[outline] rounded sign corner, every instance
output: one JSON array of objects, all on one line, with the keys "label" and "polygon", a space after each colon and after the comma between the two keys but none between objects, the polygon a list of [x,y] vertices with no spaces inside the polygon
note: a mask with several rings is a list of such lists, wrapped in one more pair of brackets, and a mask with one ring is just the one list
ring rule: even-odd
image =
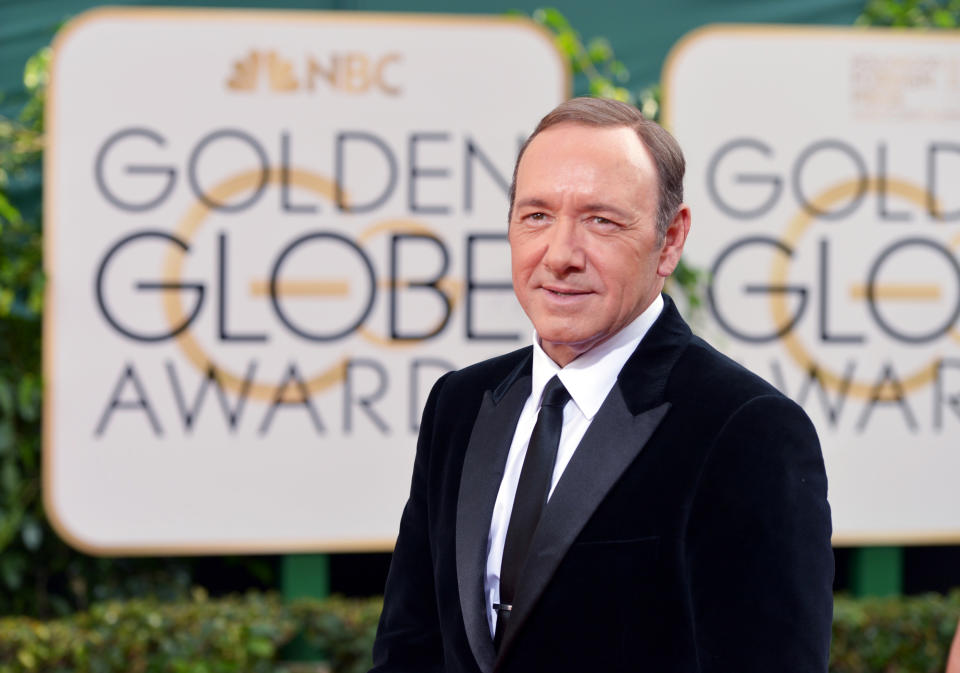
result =
[{"label": "rounded sign corner", "polygon": [[43,500],[46,517],[57,536],[71,547],[76,550],[89,555],[102,557],[116,555],[118,551],[112,547],[98,544],[87,539],[79,532],[72,529],[59,509],[54,490],[46,472],[44,476]]}]

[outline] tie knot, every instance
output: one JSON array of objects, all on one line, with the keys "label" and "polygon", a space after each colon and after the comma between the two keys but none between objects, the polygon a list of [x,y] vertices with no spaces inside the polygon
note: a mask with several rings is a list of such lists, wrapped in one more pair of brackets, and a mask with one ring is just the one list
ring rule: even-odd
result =
[{"label": "tie knot", "polygon": [[570,395],[560,380],[557,376],[553,376],[545,386],[542,398],[541,407],[548,406],[556,406],[563,407],[570,398]]}]

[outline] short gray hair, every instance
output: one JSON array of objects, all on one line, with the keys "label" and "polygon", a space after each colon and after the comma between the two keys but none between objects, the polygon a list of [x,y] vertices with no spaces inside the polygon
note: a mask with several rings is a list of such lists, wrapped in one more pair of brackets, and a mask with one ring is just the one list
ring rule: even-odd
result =
[{"label": "short gray hair", "polygon": [[509,198],[511,217],[515,199],[517,174],[520,161],[531,141],[539,134],[549,128],[564,123],[569,123],[602,128],[625,127],[633,129],[653,159],[658,177],[658,200],[656,218],[658,241],[662,242],[668,228],[683,200],[683,180],[685,169],[685,162],[682,151],[674,137],[658,124],[648,119],[634,106],[610,99],[582,97],[569,100],[561,104],[544,117],[520,149],[516,162],[510,187]]}]

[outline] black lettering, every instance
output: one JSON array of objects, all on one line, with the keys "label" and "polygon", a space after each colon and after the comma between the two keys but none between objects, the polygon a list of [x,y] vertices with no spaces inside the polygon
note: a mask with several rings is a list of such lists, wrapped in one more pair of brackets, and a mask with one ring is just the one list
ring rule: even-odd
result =
[{"label": "black lettering", "polygon": [[[884,366],[879,379],[871,389],[870,397],[857,424],[857,431],[863,431],[874,408],[878,404],[895,404],[899,406],[904,416],[908,428],[912,431],[916,431],[917,425],[913,414],[907,402],[905,392],[901,383],[893,369],[892,365],[888,363]],[[885,398],[883,393],[885,387],[889,387],[893,394]]]},{"label": "black lettering", "polygon": [[830,334],[828,325],[829,315],[829,291],[832,286],[829,281],[829,243],[827,239],[820,239],[819,244],[820,263],[819,296],[819,324],[821,340],[828,343],[861,343],[865,340],[863,334]]},{"label": "black lettering", "polygon": [[145,230],[126,236],[113,245],[105,255],[98,267],[95,284],[95,290],[98,306],[106,321],[119,333],[135,341],[148,342],[158,342],[173,338],[188,327],[200,312],[204,299],[204,285],[197,283],[156,282],[138,282],[135,286],[137,290],[190,290],[197,293],[197,301],[189,315],[182,323],[169,331],[158,334],[137,333],[119,323],[108,308],[105,300],[104,285],[108,265],[115,255],[128,244],[140,239],[149,238],[157,238],[168,241],[178,246],[185,252],[189,251],[189,246],[179,238],[162,231]]},{"label": "black lettering", "polygon": [[411,213],[424,214],[449,214],[450,208],[445,205],[422,205],[417,202],[417,179],[422,178],[443,178],[449,176],[449,170],[445,168],[430,167],[428,168],[419,166],[417,156],[417,146],[421,141],[444,142],[450,138],[448,133],[429,133],[412,133],[408,140],[409,162],[408,195],[408,208]]},{"label": "black lettering", "polygon": [[218,330],[219,338],[223,341],[252,342],[267,342],[267,335],[262,333],[257,334],[253,333],[229,333],[227,326],[227,311],[228,299],[226,237],[221,231],[218,235]]},{"label": "black lettering", "polygon": [[[397,162],[392,152],[385,142],[375,135],[360,131],[339,132],[336,137],[335,148],[335,200],[338,210],[353,213],[362,213],[374,211],[386,202],[394,191],[397,181]],[[385,159],[389,170],[389,175],[386,186],[376,198],[362,204],[354,202],[347,203],[345,198],[346,162],[345,146],[348,141],[364,141],[377,148]]]},{"label": "black lettering", "polygon": [[[927,210],[931,217],[944,221],[952,221],[960,219],[960,207],[950,211],[943,211],[939,203],[938,195],[940,195],[938,175],[938,158],[942,152],[951,152],[960,155],[960,144],[947,142],[934,142],[929,145],[927,153]],[[955,189],[955,184],[950,184],[947,189],[952,193]]]},{"label": "black lettering", "polygon": [[873,318],[881,329],[888,335],[905,343],[926,343],[940,338],[955,324],[960,315],[960,294],[958,296],[951,313],[941,325],[927,333],[911,334],[896,328],[881,314],[877,305],[876,286],[881,267],[894,253],[907,247],[916,246],[930,248],[946,259],[954,273],[959,288],[960,286],[960,266],[949,249],[945,248],[934,240],[923,238],[907,238],[896,241],[883,250],[873,263],[868,273],[867,286],[867,306]]},{"label": "black lettering", "polygon": [[211,381],[215,388],[219,403],[230,431],[235,432],[247,400],[257,366],[257,361],[251,361],[241,387],[236,404],[231,408],[228,398],[215,368],[211,364],[207,369],[205,376],[196,392],[192,406],[188,408],[181,385],[172,361],[166,361],[166,368],[180,416],[188,433],[192,431],[194,422],[198,416]]},{"label": "black lettering", "polygon": [[[255,138],[241,130],[233,129],[224,129],[213,132],[202,138],[189,157],[187,171],[188,181],[195,196],[210,209],[225,212],[240,212],[254,205],[260,198],[266,186],[269,176],[269,161],[265,151]],[[233,204],[221,203],[214,200],[205,192],[200,184],[197,172],[197,167],[203,151],[214,142],[226,138],[232,138],[240,140],[253,150],[257,157],[260,176],[257,186],[246,199]]]},{"label": "black lettering", "polygon": [[290,172],[291,168],[290,153],[290,139],[289,132],[285,131],[281,134],[281,162],[280,167],[281,189],[281,206],[284,212],[303,213],[316,213],[318,210],[316,204],[295,204],[291,202],[290,189]]},{"label": "black lettering", "polygon": [[[373,307],[376,290],[376,277],[372,264],[364,251],[354,242],[338,233],[321,231],[307,234],[295,240],[282,250],[273,267],[270,277],[270,295],[272,305],[277,316],[285,326],[300,337],[313,341],[323,342],[337,340],[353,332],[367,319]],[[370,289],[366,304],[356,320],[343,329],[327,333],[310,332],[294,324],[281,307],[278,291],[278,281],[282,265],[288,256],[301,245],[310,241],[326,239],[339,242],[357,254],[363,263],[367,273]]]},{"label": "black lettering", "polygon": [[[798,201],[806,212],[813,216],[828,220],[842,219],[854,211],[862,202],[868,186],[868,170],[862,158],[852,146],[840,140],[828,139],[814,143],[805,149],[796,159],[792,173],[792,187]],[[849,157],[857,172],[857,189],[855,194],[849,202],[840,208],[830,211],[822,210],[808,200],[802,188],[802,175],[808,160],[819,152],[834,150]]]},{"label": "black lettering", "polygon": [[877,150],[877,175],[878,189],[877,212],[879,218],[888,221],[909,221],[912,219],[909,211],[892,212],[888,210],[887,202],[888,190],[887,149],[886,143],[879,143]]},{"label": "black lettering", "polygon": [[944,392],[943,372],[949,368],[960,369],[960,359],[941,359],[937,361],[935,370],[933,412],[933,425],[935,429],[940,430],[943,424],[943,411],[945,407],[952,411],[955,416],[960,420],[960,391],[949,393]]},{"label": "black lettering", "polygon": [[759,217],[769,212],[775,205],[782,191],[782,179],[775,175],[759,173],[740,173],[735,178],[735,182],[742,184],[752,184],[769,185],[769,191],[766,199],[760,204],[753,208],[736,208],[723,198],[717,184],[717,173],[720,163],[727,155],[736,150],[749,149],[760,153],[765,157],[772,157],[773,151],[769,146],[761,141],[750,138],[739,138],[728,142],[721,146],[711,158],[707,170],[707,185],[710,196],[719,209],[729,216],[740,219],[750,219]]},{"label": "black lettering", "polygon": [[138,175],[162,175],[166,177],[164,185],[157,195],[152,198],[142,202],[133,202],[121,199],[109,188],[105,175],[104,167],[109,150],[119,141],[132,137],[141,137],[149,140],[159,147],[164,147],[166,142],[163,136],[149,129],[143,128],[129,128],[118,132],[109,137],[98,152],[95,162],[95,177],[96,183],[101,193],[107,201],[122,210],[133,212],[142,212],[150,210],[158,206],[164,202],[173,190],[175,183],[176,169],[170,166],[160,165],[131,165],[126,168],[126,173]]},{"label": "black lettering", "polygon": [[[349,435],[353,430],[353,406],[357,405],[383,435],[389,434],[389,426],[375,410],[372,405],[382,398],[387,390],[388,375],[386,369],[376,361],[367,359],[352,359],[347,362],[343,389],[344,393],[343,404],[343,425],[344,433]],[[355,382],[353,376],[353,371],[358,368],[363,368],[376,373],[378,380],[376,389],[372,392],[365,395],[354,397]]]},{"label": "black lettering", "polygon": [[[324,434],[325,428],[319,414],[313,405],[309,390],[305,382],[301,376],[296,365],[291,362],[285,377],[277,387],[272,403],[266,413],[259,429],[259,434],[266,434],[271,424],[274,414],[278,407],[302,405],[306,410],[318,434]],[[287,399],[286,390],[292,383],[299,392],[299,398]]]},{"label": "black lettering", "polygon": [[[153,431],[156,436],[162,436],[163,432],[159,422],[147,396],[146,391],[136,372],[132,363],[128,363],[114,388],[107,406],[102,415],[95,429],[95,436],[101,436],[104,432],[108,423],[112,417],[114,411],[121,409],[141,410],[145,413]],[[137,397],[131,401],[120,399],[128,381],[132,385]]]},{"label": "black lettering", "polygon": [[[449,255],[444,243],[432,235],[422,234],[396,234],[391,237],[390,256],[389,318],[391,339],[401,341],[425,340],[440,334],[449,322],[452,310],[452,302],[445,292],[437,284],[443,279],[449,269]],[[416,333],[401,333],[398,326],[398,280],[401,276],[398,250],[402,241],[421,241],[433,243],[440,251],[442,260],[440,269],[431,279],[424,281],[404,281],[404,285],[409,288],[422,288],[433,292],[438,296],[443,306],[443,318],[432,330]]]},{"label": "black lettering", "polygon": [[464,212],[473,212],[473,173],[474,158],[478,160],[488,174],[501,189],[505,195],[509,193],[510,184],[506,177],[498,171],[486,154],[475,144],[471,138],[467,138],[464,162]]},{"label": "black lettering", "polygon": [[749,334],[734,327],[727,317],[722,314],[715,296],[714,287],[720,275],[720,270],[731,255],[742,248],[755,245],[762,245],[774,247],[789,257],[793,257],[793,250],[778,239],[760,236],[750,236],[735,241],[726,247],[716,259],[709,273],[710,280],[707,286],[707,305],[719,325],[733,337],[749,343],[764,343],[779,339],[792,330],[804,313],[808,298],[806,289],[798,286],[747,285],[743,290],[748,294],[792,293],[800,297],[799,305],[795,314],[787,323],[769,334]]},{"label": "black lettering", "polygon": [[471,234],[467,235],[466,268],[465,309],[465,319],[466,337],[470,340],[503,340],[514,341],[520,339],[520,335],[516,333],[495,333],[491,332],[483,333],[478,332],[474,326],[473,295],[475,291],[512,291],[512,282],[483,282],[475,280],[474,271],[475,265],[473,252],[475,243],[482,241],[494,241],[507,242],[507,234]]}]

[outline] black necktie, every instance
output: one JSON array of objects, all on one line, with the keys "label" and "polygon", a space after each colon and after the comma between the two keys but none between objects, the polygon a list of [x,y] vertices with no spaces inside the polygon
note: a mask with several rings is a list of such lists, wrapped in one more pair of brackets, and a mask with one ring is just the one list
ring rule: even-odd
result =
[{"label": "black necktie", "polygon": [[528,552],[530,543],[547,501],[563,423],[563,409],[570,397],[558,377],[554,376],[545,386],[538,418],[533,430],[521,471],[506,536],[500,572],[500,602],[494,606],[498,612],[494,641],[498,649],[511,610],[517,582]]}]

